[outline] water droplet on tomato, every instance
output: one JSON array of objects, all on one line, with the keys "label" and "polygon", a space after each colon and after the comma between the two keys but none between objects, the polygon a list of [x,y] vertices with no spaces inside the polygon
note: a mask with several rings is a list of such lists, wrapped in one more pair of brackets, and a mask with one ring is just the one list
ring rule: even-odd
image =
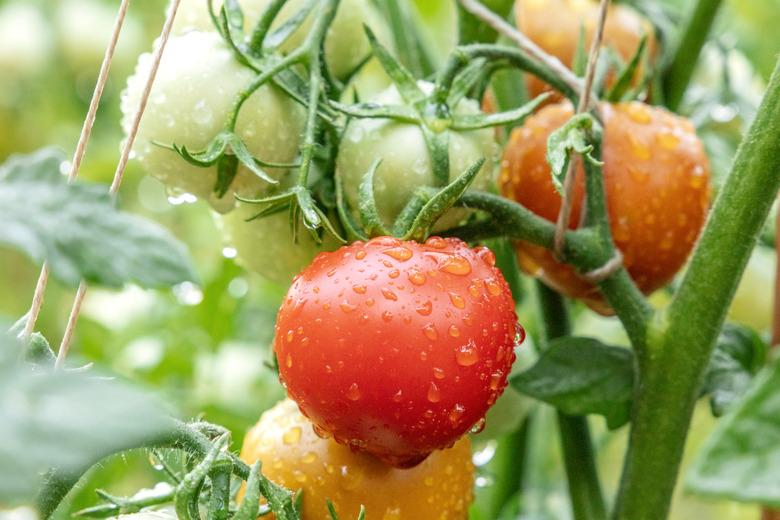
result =
[{"label": "water droplet on tomato", "polygon": [[426,278],[424,274],[419,271],[415,269],[416,270],[410,270],[408,274],[408,279],[412,284],[420,286],[425,284]]},{"label": "water droplet on tomato", "polygon": [[433,236],[427,239],[425,245],[438,249],[445,249],[447,246],[446,241],[440,237]]},{"label": "water droplet on tomato", "polygon": [[526,332],[524,328],[519,324],[520,323],[516,324],[516,336],[515,343],[516,345],[520,345],[525,341],[526,337]]},{"label": "water droplet on tomato", "polygon": [[501,287],[498,281],[492,278],[485,279],[485,284],[490,295],[494,296],[498,296],[501,292]]},{"label": "water droplet on tomato", "polygon": [[293,364],[293,360],[292,359],[291,354],[288,353],[286,357],[286,359],[285,363],[287,367],[287,368],[291,368]]},{"label": "water droplet on tomato", "polygon": [[452,292],[449,293],[450,300],[455,307],[461,309],[465,308],[465,301],[462,296],[456,293]]},{"label": "water droplet on tomato", "polygon": [[500,390],[499,389],[501,380],[504,374],[498,371],[491,374],[490,385],[490,389],[494,391]]},{"label": "water droplet on tomato", "polygon": [[483,416],[474,424],[470,430],[471,435],[472,434],[478,434],[482,432],[485,428],[486,424],[486,420]]},{"label": "water droplet on tomato", "polygon": [[294,445],[298,443],[301,439],[302,431],[300,427],[295,426],[283,432],[282,439],[285,445]]},{"label": "water droplet on tomato", "polygon": [[433,374],[435,378],[440,380],[445,378],[445,372],[442,368],[434,367],[433,370]]},{"label": "water droplet on tomato", "polygon": [[394,394],[393,399],[393,401],[397,403],[401,401],[403,396],[403,393],[401,389],[400,389]]},{"label": "water droplet on tomato", "polygon": [[465,412],[465,407],[461,404],[455,404],[453,408],[449,414],[449,419],[453,427],[456,427],[461,420],[462,417]]},{"label": "water droplet on tomato", "polygon": [[443,261],[439,267],[440,270],[448,273],[460,276],[468,275],[472,269],[470,262],[465,258],[456,254],[454,254],[449,256]]},{"label": "water droplet on tomato", "polygon": [[453,337],[459,337],[460,335],[460,330],[454,325],[450,325],[449,329],[448,330],[449,335]]},{"label": "water droplet on tomato", "polygon": [[355,293],[361,294],[365,294],[367,290],[367,286],[362,284],[357,284],[352,286],[352,288]]},{"label": "water droplet on tomato", "polygon": [[382,295],[388,300],[395,301],[398,299],[396,294],[390,289],[386,287],[382,287],[381,290]]},{"label": "water droplet on tomato", "polygon": [[433,340],[435,340],[439,337],[435,328],[432,324],[428,324],[423,327],[423,332],[428,339]]},{"label": "water droplet on tomato", "polygon": [[287,333],[286,336],[286,340],[289,344],[290,343],[293,341],[294,337],[294,332],[291,328]]},{"label": "water droplet on tomato", "polygon": [[488,266],[493,267],[496,263],[496,259],[495,255],[491,250],[486,247],[481,247],[476,249],[477,256],[485,262]]},{"label": "water droplet on tomato", "polygon": [[344,464],[340,469],[341,481],[340,481],[343,488],[348,491],[355,490],[360,484],[362,480],[362,473],[356,466],[351,468]]},{"label": "water droplet on tomato", "polygon": [[367,243],[370,245],[375,245],[382,246],[393,247],[401,245],[401,243],[398,239],[391,237],[384,236],[382,237],[377,237],[372,239]]},{"label": "water droplet on tomato", "polygon": [[428,391],[427,396],[428,400],[432,403],[438,403],[441,399],[441,394],[439,389],[437,385],[433,382],[431,382]]},{"label": "water droplet on tomato", "polygon": [[455,355],[457,364],[464,367],[472,366],[477,363],[479,356],[477,349],[472,340],[468,344],[463,345],[456,350]]},{"label": "water droplet on tomato", "polygon": [[427,316],[431,314],[432,310],[432,302],[429,300],[419,305],[415,308],[416,312],[420,314],[420,315]]},{"label": "water droplet on tomato", "polygon": [[360,250],[356,252],[355,257],[356,259],[361,260],[365,258],[366,256],[366,251],[364,250]]},{"label": "water droplet on tomato", "polygon": [[340,306],[341,310],[345,313],[349,313],[353,311],[357,308],[357,306],[352,304],[348,301],[347,300],[343,300],[340,304]]},{"label": "water droplet on tomato", "polygon": [[352,401],[356,401],[360,399],[361,395],[359,388],[357,383],[352,383],[348,389],[346,395],[347,398]]},{"label": "water droplet on tomato", "polygon": [[393,316],[392,312],[388,311],[384,311],[381,316],[382,316],[382,318],[385,322],[389,322],[392,320]]},{"label": "water droplet on tomato", "polygon": [[328,439],[332,436],[331,435],[328,431],[318,425],[314,424],[312,424],[312,428],[315,434],[319,437],[323,439]]},{"label": "water droplet on tomato", "polygon": [[404,246],[400,246],[398,247],[394,247],[383,251],[383,254],[387,255],[401,262],[406,261],[412,258],[413,254],[412,250]]}]

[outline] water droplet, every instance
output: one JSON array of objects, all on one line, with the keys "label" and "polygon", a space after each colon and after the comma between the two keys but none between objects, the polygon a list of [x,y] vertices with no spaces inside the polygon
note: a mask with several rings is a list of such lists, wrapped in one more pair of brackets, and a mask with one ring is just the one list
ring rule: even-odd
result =
[{"label": "water droplet", "polygon": [[471,366],[477,363],[479,356],[477,349],[472,340],[467,344],[460,347],[456,350],[455,355],[457,364],[464,367]]},{"label": "water droplet", "polygon": [[357,308],[357,306],[352,304],[347,300],[343,300],[340,304],[340,306],[341,310],[345,313],[349,313],[353,311]]},{"label": "water droplet", "polygon": [[501,380],[504,374],[501,372],[496,372],[492,373],[490,381],[490,389],[494,391],[500,390],[499,389]]},{"label": "water droplet", "polygon": [[409,271],[408,276],[409,281],[413,284],[420,286],[425,284],[426,278],[424,274],[417,270],[414,269]]},{"label": "water droplet", "polygon": [[476,280],[470,284],[468,288],[468,290],[470,294],[473,298],[478,298],[481,294],[479,284],[482,284],[481,280]]},{"label": "water droplet", "polygon": [[313,430],[317,436],[323,439],[328,439],[332,436],[331,435],[328,431],[318,425],[314,424],[312,426]]},{"label": "water droplet", "polygon": [[357,383],[352,383],[347,391],[346,396],[350,401],[356,401],[360,399],[361,395],[359,388]]},{"label": "water droplet", "polygon": [[398,299],[396,294],[390,289],[386,287],[382,287],[381,290],[382,295],[388,300],[395,301]]},{"label": "water droplet", "polygon": [[486,247],[481,247],[476,249],[476,252],[479,258],[483,260],[488,266],[493,267],[496,263],[496,259],[495,254],[491,250]]},{"label": "water droplet", "polygon": [[485,279],[485,284],[490,295],[494,296],[498,296],[501,292],[501,287],[498,281],[492,278]]},{"label": "water droplet", "polygon": [[465,308],[465,301],[462,296],[456,293],[452,292],[449,293],[450,300],[455,307],[461,309]]},{"label": "water droplet", "polygon": [[420,352],[420,357],[421,361],[426,361],[428,356],[428,355],[427,351],[424,350]]},{"label": "water droplet", "polygon": [[394,394],[393,399],[393,401],[397,403],[401,401],[403,396],[402,390],[400,389]]},{"label": "water droplet", "polygon": [[398,278],[400,275],[400,271],[397,269],[392,269],[388,274],[388,276],[392,279]]},{"label": "water droplet", "polygon": [[350,468],[349,466],[345,465],[340,467],[341,483],[342,487],[348,491],[355,490],[360,484],[362,480],[362,472],[356,467]]},{"label": "water droplet", "polygon": [[435,378],[440,380],[445,378],[445,372],[442,368],[434,367],[433,370],[433,374]]},{"label": "water droplet", "polygon": [[680,145],[680,140],[677,136],[672,133],[668,132],[662,132],[656,135],[656,139],[660,146],[669,150],[674,150]]},{"label": "water droplet", "polygon": [[440,237],[433,236],[427,239],[425,245],[438,249],[446,249],[447,245],[446,241]]},{"label": "water droplet", "polygon": [[373,298],[369,298],[365,300],[365,304],[367,307],[371,307],[374,305],[375,301]]},{"label": "water droplet", "polygon": [[428,324],[423,327],[423,332],[428,339],[433,340],[437,340],[438,336],[437,332],[433,324]]},{"label": "water droplet", "polygon": [[352,286],[352,288],[355,293],[361,294],[365,294],[367,290],[367,286],[362,284],[357,284]]},{"label": "water droplet", "polygon": [[400,246],[384,250],[383,254],[387,255],[401,262],[406,261],[412,258],[413,254],[412,250],[404,246]]},{"label": "water droplet", "polygon": [[486,420],[483,416],[474,424],[470,430],[471,435],[472,434],[478,434],[482,432],[485,428],[486,424]]},{"label": "water droplet", "polygon": [[392,320],[393,316],[392,312],[388,311],[384,311],[381,316],[382,316],[382,318],[385,322],[389,322]]},{"label": "water droplet", "polygon": [[285,445],[294,445],[298,443],[301,439],[302,431],[300,427],[295,426],[283,432],[282,439]]},{"label": "water droplet", "polygon": [[361,260],[365,258],[366,256],[366,251],[364,250],[360,250],[356,252],[355,257],[356,259]]},{"label": "water droplet", "polygon": [[288,331],[286,334],[285,338],[288,343],[292,342],[294,338],[294,331],[292,330],[288,330]]},{"label": "water droplet", "polygon": [[291,354],[288,353],[286,357],[286,359],[285,363],[287,367],[287,368],[291,368],[293,364],[293,362]]},{"label": "water droplet", "polygon": [[630,118],[635,122],[641,124],[646,124],[650,123],[652,119],[649,111],[642,103],[634,102],[627,105],[627,112]]},{"label": "water droplet", "polygon": [[428,391],[427,396],[428,400],[432,403],[438,403],[441,399],[441,393],[437,385],[433,382],[431,382]]},{"label": "water droplet", "polygon": [[446,258],[439,267],[439,270],[452,274],[461,276],[468,275],[472,269],[470,262],[465,258],[454,253]]},{"label": "water droplet", "polygon": [[427,316],[431,314],[432,310],[432,302],[429,300],[419,305],[415,308],[416,312],[420,314],[420,315]]},{"label": "water droplet", "polygon": [[515,343],[516,345],[520,345],[525,341],[526,337],[526,332],[524,328],[518,323],[517,325],[516,323],[516,334]]},{"label": "water droplet", "polygon": [[392,247],[400,246],[401,242],[397,239],[392,237],[384,236],[382,237],[378,237],[371,239],[368,243],[368,245],[374,245]]},{"label": "water droplet", "polygon": [[453,427],[457,426],[465,412],[465,407],[460,404],[455,404],[453,408],[449,414],[449,419]]}]

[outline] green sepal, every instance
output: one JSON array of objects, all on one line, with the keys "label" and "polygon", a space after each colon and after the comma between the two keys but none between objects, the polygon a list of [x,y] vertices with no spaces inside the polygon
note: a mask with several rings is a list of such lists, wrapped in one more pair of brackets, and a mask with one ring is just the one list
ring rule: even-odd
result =
[{"label": "green sepal", "polygon": [[374,176],[378,168],[381,163],[381,159],[376,159],[362,179],[359,188],[359,201],[358,205],[359,213],[363,228],[368,236],[382,236],[389,235],[389,231],[385,227],[379,215],[374,194]]},{"label": "green sepal", "polygon": [[563,126],[551,133],[548,139],[546,157],[551,169],[552,178],[554,187],[559,193],[563,194],[563,184],[571,157],[571,153],[577,153],[593,164],[599,165],[603,164],[590,154],[594,149],[592,142],[594,132],[600,131],[600,125],[592,115],[588,113],[576,114]]},{"label": "green sepal", "polygon": [[[614,84],[609,90],[604,97],[609,102],[616,103],[624,100],[626,94],[629,90],[640,65],[647,62],[648,42],[648,36],[644,35],[639,44],[636,51],[627,64],[620,71],[618,78]],[[646,67],[644,72],[647,73]]]},{"label": "green sepal", "polygon": [[585,76],[589,58],[586,42],[586,33],[584,23],[580,24],[578,39],[572,64],[572,72],[581,78]]},{"label": "green sepal", "polygon": [[402,123],[413,124],[421,124],[421,120],[417,112],[413,108],[402,105],[384,105],[376,103],[368,102],[352,104],[344,104],[334,101],[330,101],[329,105],[336,110],[350,117],[363,119],[368,118],[374,118],[391,119]]},{"label": "green sepal", "polygon": [[200,520],[199,507],[198,509],[200,491],[209,472],[214,465],[218,457],[227,445],[229,438],[229,434],[224,434],[214,443],[212,447],[203,459],[185,476],[177,487],[174,504],[177,517],[186,520]]},{"label": "green sepal", "polygon": [[449,148],[449,141],[450,133],[446,130],[436,132],[427,124],[422,124],[420,127],[423,133],[427,146],[436,187],[446,186],[449,181],[450,171]]},{"label": "green sepal", "polygon": [[299,29],[311,12],[317,3],[316,0],[308,0],[298,12],[284,21],[281,25],[266,36],[264,44],[264,51],[269,52],[277,49],[287,41],[291,35]]},{"label": "green sepal", "polygon": [[389,24],[393,39],[394,45],[401,63],[405,66],[417,77],[427,77],[435,71],[434,55],[421,30],[419,21],[412,12],[413,7],[409,0],[390,0],[379,2]]},{"label": "green sepal", "polygon": [[361,230],[359,225],[354,219],[346,200],[345,200],[341,178],[337,175],[335,178],[337,205],[337,214],[350,242],[351,241],[360,240],[364,241],[368,240],[368,236]]},{"label": "green sepal", "polygon": [[461,70],[455,78],[450,86],[447,98],[447,103],[449,107],[456,107],[459,102],[469,94],[472,90],[481,80],[488,62],[483,58],[479,58],[472,61]]},{"label": "green sepal", "polygon": [[235,514],[232,520],[255,520],[258,516],[260,505],[261,492],[260,488],[261,470],[261,462],[257,461],[251,467],[246,487],[246,491],[243,500]]},{"label": "green sepal", "polygon": [[415,79],[412,75],[401,63],[397,61],[387,49],[378,41],[370,27],[364,24],[364,30],[372,48],[374,54],[387,74],[396,86],[401,97],[409,104],[418,107],[425,101],[426,97],[425,93],[420,89]]},{"label": "green sepal", "polygon": [[426,238],[431,228],[441,216],[449,210],[459,200],[469,187],[476,177],[485,162],[485,158],[480,158],[446,187],[440,190],[426,202],[415,218],[411,226],[404,235],[403,240],[411,239],[420,241]]},{"label": "green sepal", "polygon": [[490,114],[481,113],[477,114],[456,114],[453,118],[451,128],[455,130],[467,131],[519,123],[524,120],[535,111],[537,107],[550,97],[551,93],[542,93],[531,101],[520,107],[512,110]]}]

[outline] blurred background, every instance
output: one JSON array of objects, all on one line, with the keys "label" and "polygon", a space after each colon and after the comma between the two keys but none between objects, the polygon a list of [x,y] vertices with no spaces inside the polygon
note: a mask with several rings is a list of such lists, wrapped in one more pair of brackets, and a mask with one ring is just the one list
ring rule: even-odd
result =
[{"label": "blurred background", "polygon": [[[241,268],[234,263],[235,250],[224,247],[207,204],[168,197],[158,181],[146,176],[131,161],[119,198],[123,209],[153,218],[164,225],[189,246],[203,283],[198,287],[186,283],[167,293],[130,288],[119,292],[90,289],[76,334],[73,353],[156,390],[177,406],[182,417],[202,415],[231,429],[238,446],[246,429],[283,395],[274,373],[266,367],[276,310],[285,289]],[[70,154],[75,146],[119,0],[0,0],[0,163],[12,153],[29,152],[46,145],[56,145]],[[780,27],[780,0],[728,0],[716,31],[718,41],[709,47],[686,109],[699,127],[710,152],[716,175],[724,174],[776,57],[777,41],[769,36]],[[119,97],[140,53],[148,51],[161,26],[166,2],[159,0],[133,0],[80,177],[92,181],[111,182],[121,142]],[[541,410],[530,436],[536,461],[529,492],[520,499],[529,518],[567,518],[565,481],[557,452],[555,418],[548,410]],[[766,335],[769,328],[775,255],[768,232],[765,244],[755,250],[730,316]],[[154,475],[145,456],[138,454],[111,460],[90,472],[87,483],[73,496],[71,510],[96,503],[95,487],[120,495],[154,484]],[[482,466],[474,518],[484,518],[484,506],[495,483],[491,464],[498,438],[518,428],[529,403],[510,406],[521,398],[509,395],[488,420],[489,428],[476,439],[475,461]],[[15,320],[27,311],[39,269],[24,257],[0,248],[0,318]],[[450,0],[417,0],[419,12],[441,56],[453,45],[455,16]],[[730,503],[706,502],[679,492],[674,518],[756,519],[757,509]],[[72,302],[73,292],[51,281],[38,325],[53,344],[59,343]],[[608,490],[616,486],[627,429],[609,433],[599,419],[594,419],[603,477]],[[626,344],[618,322],[577,309],[577,332],[602,338],[614,344]],[[713,422],[705,405],[700,406],[688,448],[690,453],[705,437]],[[534,335],[532,305],[522,305],[520,322]],[[726,75],[735,87],[723,93],[715,85]],[[686,0],[663,0],[674,10]],[[665,294],[658,294],[655,299],[662,304]]]}]

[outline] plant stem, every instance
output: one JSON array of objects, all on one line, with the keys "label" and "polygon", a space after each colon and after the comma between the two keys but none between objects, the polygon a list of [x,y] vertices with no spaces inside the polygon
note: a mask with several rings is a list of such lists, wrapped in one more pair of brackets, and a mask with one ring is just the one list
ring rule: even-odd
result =
[{"label": "plant stem", "polygon": [[779,60],[756,117],[738,151],[730,174],[720,191],[684,279],[671,305],[649,325],[647,351],[639,351],[640,376],[636,388],[630,441],[614,518],[621,520],[657,520],[667,517],[692,412],[713,346],[738,283],[780,185],[780,64]]},{"label": "plant stem", "polygon": [[[575,520],[604,520],[607,516],[606,509],[597,471],[595,459],[587,417],[569,416],[558,411],[557,416],[572,509]],[[564,299],[556,292],[537,281],[541,323],[545,343],[555,338],[570,335],[570,320]]]},{"label": "plant stem", "polygon": [[715,18],[723,2],[722,0],[699,0],[689,14],[675,53],[665,73],[663,80],[664,97],[667,108],[673,111],[677,110],[682,100],[695,68],[702,48],[706,41]]}]

